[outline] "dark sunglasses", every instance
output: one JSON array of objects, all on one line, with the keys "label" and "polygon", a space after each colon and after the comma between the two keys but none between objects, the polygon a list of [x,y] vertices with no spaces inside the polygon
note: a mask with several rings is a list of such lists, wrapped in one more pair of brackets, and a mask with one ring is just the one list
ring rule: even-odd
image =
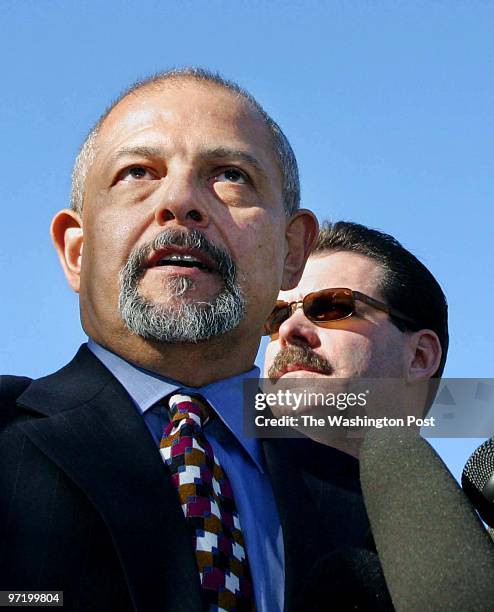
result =
[{"label": "dark sunglasses", "polygon": [[413,328],[417,328],[416,321],[381,302],[362,293],[346,288],[329,288],[307,294],[302,300],[293,302],[277,301],[275,306],[264,326],[264,334],[272,336],[277,334],[281,325],[301,306],[306,317],[315,324],[320,325],[349,318],[356,313],[355,304],[357,300],[365,303],[372,307],[382,311],[394,318],[402,321]]}]

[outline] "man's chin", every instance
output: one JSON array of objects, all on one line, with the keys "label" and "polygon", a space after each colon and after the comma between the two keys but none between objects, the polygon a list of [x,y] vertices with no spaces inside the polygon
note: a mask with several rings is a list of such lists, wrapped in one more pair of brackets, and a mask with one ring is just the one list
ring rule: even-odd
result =
[{"label": "man's chin", "polygon": [[193,288],[187,289],[182,293],[177,293],[164,290],[160,291],[144,292],[140,290],[139,296],[151,305],[159,307],[170,308],[185,306],[205,306],[213,303],[218,296],[218,292],[214,292],[201,290],[194,286]]},{"label": "man's chin", "polygon": [[207,272],[197,271],[194,269],[187,269],[186,273],[180,274],[176,273],[172,274],[168,271],[164,273],[149,271],[144,276],[139,283],[139,293],[142,297],[155,303],[166,303],[174,299],[185,298],[190,301],[212,301],[224,288],[224,284],[218,275]]}]

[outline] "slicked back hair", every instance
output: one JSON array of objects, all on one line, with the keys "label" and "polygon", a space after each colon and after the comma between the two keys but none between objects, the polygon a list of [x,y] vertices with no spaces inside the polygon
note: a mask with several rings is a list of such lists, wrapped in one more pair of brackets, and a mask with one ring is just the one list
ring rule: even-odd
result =
[{"label": "slicked back hair", "polygon": [[310,256],[322,255],[326,252],[333,251],[353,252],[373,259],[379,264],[384,273],[379,289],[387,305],[411,317],[417,324],[416,328],[399,319],[392,317],[393,323],[402,331],[417,331],[421,329],[430,329],[438,335],[442,350],[442,357],[438,368],[433,377],[440,378],[443,372],[446,360],[449,342],[448,325],[448,308],[446,298],[439,284],[430,271],[417,258],[390,235],[354,222],[340,221],[333,223],[326,220],[320,229],[317,242]]},{"label": "slicked back hair", "polygon": [[300,207],[300,187],[298,167],[295,155],[288,140],[279,126],[268,114],[251,94],[234,82],[226,79],[218,74],[204,69],[191,67],[193,68],[174,69],[159,73],[138,81],[125,90],[103,113],[89,133],[82,145],[76,159],[72,175],[71,207],[76,213],[82,214],[86,178],[96,153],[98,133],[103,123],[115,106],[127,96],[140,90],[158,88],[168,81],[180,81],[193,80],[222,88],[243,100],[255,111],[259,113],[261,119],[266,126],[272,137],[273,151],[282,175],[282,193],[285,211],[287,216],[291,215]]}]

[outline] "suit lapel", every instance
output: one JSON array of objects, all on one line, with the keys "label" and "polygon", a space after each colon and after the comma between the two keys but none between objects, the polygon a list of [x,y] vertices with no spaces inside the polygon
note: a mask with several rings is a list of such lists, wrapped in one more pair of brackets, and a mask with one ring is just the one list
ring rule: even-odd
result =
[{"label": "suit lapel", "polygon": [[314,550],[318,550],[317,541],[317,522],[309,492],[304,483],[302,472],[297,461],[299,439],[265,439],[263,445],[266,463],[271,480],[281,522],[283,534],[285,566],[285,597],[284,610],[289,611],[295,609],[296,598],[300,593],[307,572],[314,562]]},{"label": "suit lapel", "polygon": [[125,390],[86,347],[82,347],[72,362],[58,373],[33,383],[19,399],[20,405],[41,413],[45,417],[23,422],[20,426],[33,443],[76,483],[93,503],[108,527],[127,579],[134,606],[139,610],[172,610],[195,611],[201,608],[199,580],[192,543],[173,483],[142,418],[137,412]]},{"label": "suit lapel", "polygon": [[338,450],[302,438],[298,439],[269,439],[262,442],[282,525],[285,551],[285,611],[305,609],[304,584],[308,583],[319,559],[340,548],[353,547],[365,547],[369,525],[360,489],[358,460]]}]

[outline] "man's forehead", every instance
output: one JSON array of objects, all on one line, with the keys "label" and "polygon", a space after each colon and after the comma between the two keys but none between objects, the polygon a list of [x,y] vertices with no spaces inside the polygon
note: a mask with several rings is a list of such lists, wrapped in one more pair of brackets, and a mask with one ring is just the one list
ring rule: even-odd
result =
[{"label": "man's forehead", "polygon": [[95,155],[111,159],[117,151],[151,143],[155,148],[166,146],[187,148],[191,146],[196,150],[227,150],[241,152],[245,158],[250,156],[261,170],[271,172],[281,180],[281,172],[273,145],[273,135],[260,113],[241,97],[218,85],[191,82],[180,83],[176,87],[165,84],[159,87],[148,87],[129,94],[118,103],[103,122],[98,132]]},{"label": "man's forehead", "polygon": [[362,292],[378,299],[381,295],[378,288],[384,272],[378,262],[367,256],[347,251],[329,251],[313,255],[309,258],[300,282],[294,289],[280,292],[279,299],[287,301],[297,301],[302,299],[309,293],[323,289],[343,287]]},{"label": "man's forehead", "polygon": [[171,79],[160,83],[149,84],[129,93],[117,103],[102,123],[100,131],[111,130],[111,126],[125,118],[126,122],[138,124],[139,121],[155,118],[158,113],[164,118],[171,118],[179,111],[187,113],[193,120],[194,116],[211,117],[217,122],[222,119],[226,122],[234,118],[237,125],[247,121],[258,123],[260,128],[265,127],[259,112],[242,97],[217,84],[203,82],[192,79]]}]

